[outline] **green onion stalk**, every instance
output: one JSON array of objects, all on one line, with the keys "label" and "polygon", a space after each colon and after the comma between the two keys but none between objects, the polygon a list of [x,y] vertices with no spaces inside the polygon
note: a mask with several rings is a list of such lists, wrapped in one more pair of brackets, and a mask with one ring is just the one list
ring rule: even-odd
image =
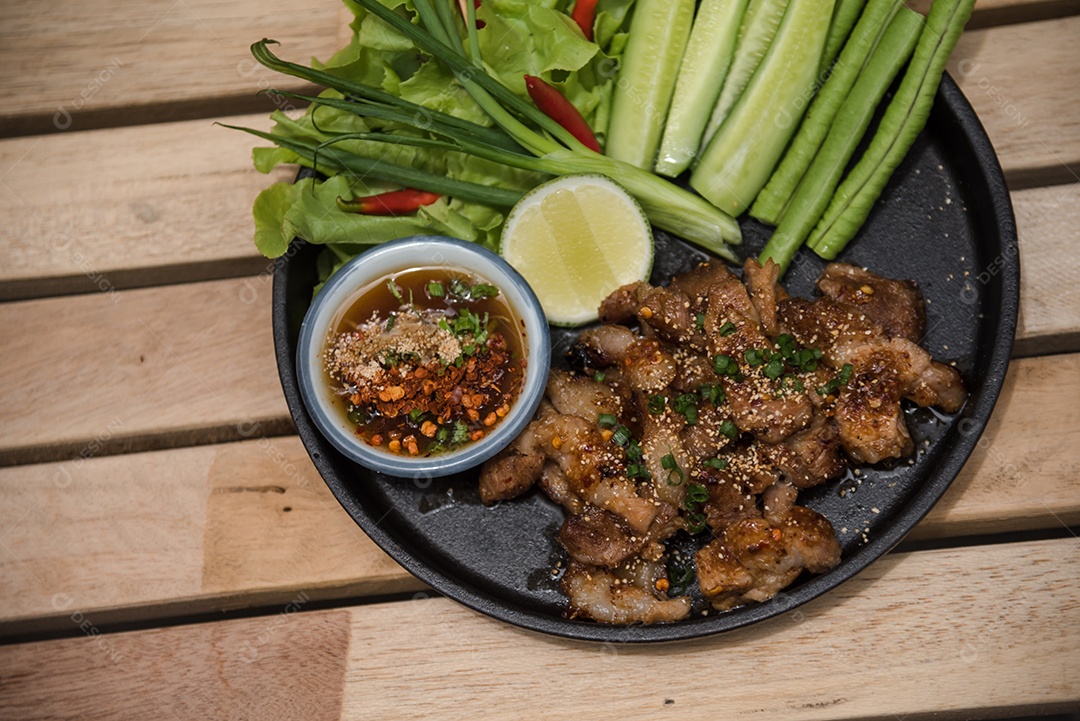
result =
[{"label": "green onion stalk", "polygon": [[302,141],[271,133],[236,127],[295,152],[318,170],[363,175],[498,207],[511,207],[521,196],[520,192],[459,180],[350,153],[334,145],[348,139],[411,145],[461,152],[520,169],[555,175],[594,173],[609,177],[635,196],[654,225],[684,238],[723,258],[736,260],[728,245],[742,241],[738,222],[706,200],[647,171],[590,150],[555,121],[486,72],[480,56],[473,3],[467,3],[466,40],[462,41],[450,0],[415,0],[419,26],[376,0],[357,0],[357,4],[384,21],[419,48],[444,64],[495,124],[487,127],[412,103],[382,90],[276,57],[267,47],[275,41],[265,39],[250,46],[254,58],[267,68],[337,90],[345,98],[317,97],[278,91],[282,95],[310,102],[316,106],[324,106],[370,118],[397,123],[409,132],[327,134],[328,139],[321,143]]}]

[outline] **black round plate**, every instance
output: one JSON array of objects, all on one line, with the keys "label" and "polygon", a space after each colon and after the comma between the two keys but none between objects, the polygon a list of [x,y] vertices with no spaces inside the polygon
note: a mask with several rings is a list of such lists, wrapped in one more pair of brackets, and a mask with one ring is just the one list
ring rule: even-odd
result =
[{"label": "black round plate", "polygon": [[[951,483],[975,446],[1002,387],[1015,331],[1019,284],[1019,267],[1014,216],[997,158],[975,114],[953,81],[945,76],[927,127],[895,175],[861,232],[840,260],[868,267],[889,277],[915,279],[927,299],[928,324],[923,344],[937,359],[956,363],[972,393],[961,413],[947,418],[928,409],[907,408],[908,424],[919,448],[916,457],[893,466],[877,465],[800,495],[800,502],[821,512],[833,523],[844,552],[840,565],[819,577],[806,575],[769,602],[668,624],[621,627],[565,618],[566,601],[554,572],[566,558],[555,537],[564,513],[537,490],[494,507],[484,507],[478,498],[476,472],[442,479],[402,479],[371,472],[345,459],[315,430],[298,394],[294,358],[299,329],[315,283],[316,247],[300,245],[276,264],[273,293],[273,325],[277,360],[284,392],[299,434],[313,462],[343,507],[378,545],[405,568],[438,591],[478,611],[522,627],[571,638],[617,642],[668,641],[696,637],[744,626],[790,610],[847,580],[892,548],[929,510]],[[654,283],[691,268],[704,254],[679,240],[658,232]],[[809,297],[824,263],[804,249],[784,281],[793,294]],[[743,253],[758,253],[770,229],[745,220]],[[553,361],[559,364],[574,332],[553,328]]]}]

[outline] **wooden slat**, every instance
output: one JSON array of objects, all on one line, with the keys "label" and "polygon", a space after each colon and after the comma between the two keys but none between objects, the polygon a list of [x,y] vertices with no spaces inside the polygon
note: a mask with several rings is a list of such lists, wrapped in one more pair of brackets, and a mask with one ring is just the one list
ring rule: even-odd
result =
[{"label": "wooden slat", "polygon": [[[660,646],[628,646],[571,642],[525,632],[481,616],[442,598],[319,612],[298,613],[96,637],[41,642],[0,648],[0,713],[21,719],[206,718],[412,718],[471,719],[497,712],[500,717],[652,719],[663,713],[700,714],[704,708],[723,718],[837,719],[934,715],[938,718],[982,717],[1066,708],[1080,699],[1080,595],[1075,580],[1080,570],[1080,544],[1076,538],[892,555],[834,591],[779,618],[718,637]],[[76,616],[93,633],[93,618]]]},{"label": "wooden slat", "polygon": [[[256,274],[269,264],[253,247],[250,205],[259,191],[272,182],[291,180],[296,171],[281,169],[268,178],[252,170],[250,137],[215,125],[209,120],[192,121],[0,141],[0,183],[0,214],[9,220],[0,229],[0,245],[7,259],[0,273],[0,299],[113,289],[167,282]],[[227,123],[269,130],[270,122],[265,114],[223,119]]]},{"label": "wooden slat", "polygon": [[309,599],[385,594],[422,588],[421,584],[375,547],[331,495],[296,437],[265,439],[253,433],[252,441],[5,469],[0,474],[0,532],[4,533],[0,550],[0,634],[63,627],[70,602],[102,623],[286,602],[301,592]]},{"label": "wooden slat", "polygon": [[1080,354],[1021,359],[1013,361],[994,413],[973,454],[948,492],[911,535],[916,538],[955,536],[1060,527],[1080,523],[1080,450],[1075,442],[1080,424]]},{"label": "wooden slat", "polygon": [[4,328],[3,367],[0,371],[0,398],[4,398],[4,411],[0,426],[0,465],[83,455],[239,439],[250,423],[259,423],[266,434],[287,432],[291,426],[278,380],[270,328],[270,277],[265,276],[0,305],[0,327]]},{"label": "wooden slat", "polygon": [[[3,664],[4,685],[0,686],[0,717],[11,719],[173,719],[177,721],[216,719],[272,719],[284,721],[317,721],[340,718],[342,685],[347,664],[351,614],[347,611],[329,611],[300,617],[291,614],[234,623],[225,622],[79,640],[72,645],[63,642],[45,648],[57,648],[55,672],[67,676],[67,690],[47,703],[33,697],[33,687],[44,688],[27,671],[25,654],[33,646],[11,647],[0,654],[18,665]],[[123,699],[117,687],[108,690],[95,675],[110,670],[130,680]],[[74,625],[87,622],[75,606],[71,611]],[[252,682],[241,681],[242,668],[260,679]],[[98,629],[90,622],[88,635]],[[303,597],[298,597],[296,606],[303,607]],[[286,668],[292,669],[288,679],[283,675]]]},{"label": "wooden slat", "polygon": [[1014,192],[1013,200],[1018,229],[1022,279],[1020,313],[1014,354],[1025,355],[1080,350],[1080,264],[1075,258],[1077,231],[1080,226],[1080,182]]},{"label": "wooden slat", "polygon": [[259,100],[255,94],[272,83],[281,88],[299,89],[308,86],[294,79],[283,79],[253,63],[247,46],[264,37],[281,39],[286,56],[305,61],[313,55],[326,58],[347,42],[349,13],[337,2],[282,0],[150,0],[134,3],[122,0],[65,4],[61,10],[33,0],[9,0],[0,5],[0,94],[6,99],[0,114],[0,135],[32,134],[237,113],[271,105],[268,99]]},{"label": "wooden slat", "polygon": [[[0,635],[64,627],[68,616],[56,606],[56,594],[72,598],[99,623],[195,613],[234,606],[282,603],[302,592],[313,598],[336,598],[413,590],[419,584],[366,539],[329,493],[295,437],[264,439],[253,433],[253,439],[239,443],[0,469],[0,532],[7,532],[0,554]],[[916,538],[932,538],[1033,529],[1080,523],[1080,449],[1074,438],[1080,425],[1080,355],[1021,360],[1013,365],[995,415],[978,448],[950,491],[913,533]]]},{"label": "wooden slat", "polygon": [[976,110],[990,137],[1011,185],[1016,187],[1058,182],[1080,182],[1080,96],[1073,79],[1080,70],[1080,45],[1074,41],[1080,34],[1080,15],[1065,18],[971,31],[962,36],[949,61],[949,69]]}]

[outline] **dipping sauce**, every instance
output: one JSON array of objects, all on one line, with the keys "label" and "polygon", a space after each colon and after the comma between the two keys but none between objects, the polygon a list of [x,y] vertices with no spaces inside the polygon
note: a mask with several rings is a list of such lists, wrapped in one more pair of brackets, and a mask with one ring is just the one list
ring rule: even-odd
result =
[{"label": "dipping sauce", "polygon": [[322,355],[324,372],[348,421],[355,426],[357,435],[369,444],[399,455],[422,456],[453,450],[486,437],[509,412],[523,385],[526,365],[523,323],[514,313],[498,287],[477,276],[440,267],[420,267],[389,274],[363,288],[342,311],[328,336]]}]

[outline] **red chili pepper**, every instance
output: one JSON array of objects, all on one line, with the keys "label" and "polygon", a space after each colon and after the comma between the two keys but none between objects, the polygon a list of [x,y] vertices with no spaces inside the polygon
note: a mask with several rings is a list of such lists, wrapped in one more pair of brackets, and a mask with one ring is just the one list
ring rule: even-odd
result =
[{"label": "red chili pepper", "polygon": [[524,78],[529,95],[537,107],[548,116],[568,131],[583,144],[596,152],[600,153],[600,145],[588,124],[574,105],[569,101],[556,89],[540,78],[526,74]]},{"label": "red chili pepper", "polygon": [[573,9],[571,17],[579,26],[588,40],[593,41],[593,28],[596,12],[596,7],[598,0],[577,0]]},{"label": "red chili pepper", "polygon": [[433,203],[441,197],[440,194],[408,188],[370,196],[362,197],[347,201],[339,197],[337,201],[338,206],[344,211],[369,215],[394,216],[410,214],[416,211],[421,207]]}]

